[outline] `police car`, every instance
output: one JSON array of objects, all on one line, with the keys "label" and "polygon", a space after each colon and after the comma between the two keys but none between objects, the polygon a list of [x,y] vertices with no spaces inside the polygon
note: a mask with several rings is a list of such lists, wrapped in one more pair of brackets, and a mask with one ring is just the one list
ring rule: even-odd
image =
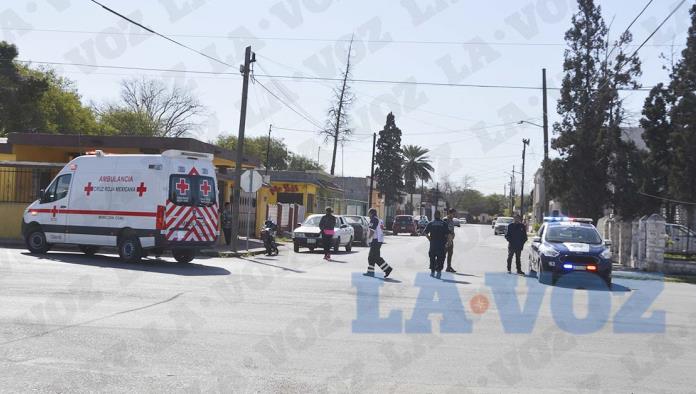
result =
[{"label": "police car", "polygon": [[540,283],[554,284],[560,276],[575,272],[584,272],[600,276],[608,286],[611,286],[612,272],[610,241],[604,241],[592,223],[592,219],[559,217],[544,218],[544,223],[540,228],[537,236],[532,239],[529,252],[529,274],[536,273]]}]

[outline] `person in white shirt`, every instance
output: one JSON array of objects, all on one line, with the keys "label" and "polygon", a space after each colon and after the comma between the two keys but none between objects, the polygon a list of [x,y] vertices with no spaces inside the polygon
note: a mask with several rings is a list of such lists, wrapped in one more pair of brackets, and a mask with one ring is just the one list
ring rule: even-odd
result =
[{"label": "person in white shirt", "polygon": [[374,277],[374,267],[376,263],[384,272],[384,278],[387,278],[393,270],[391,266],[381,257],[381,246],[384,241],[384,223],[378,218],[376,209],[373,208],[369,210],[370,222],[369,230],[371,239],[368,260],[368,267],[367,272],[363,275]]}]

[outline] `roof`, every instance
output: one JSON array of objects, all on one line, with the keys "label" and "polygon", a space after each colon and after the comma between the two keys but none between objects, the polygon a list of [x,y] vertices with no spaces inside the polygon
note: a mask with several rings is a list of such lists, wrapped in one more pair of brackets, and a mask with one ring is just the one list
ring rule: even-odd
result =
[{"label": "roof", "polygon": [[20,161],[0,161],[0,167],[26,168],[56,168],[61,169],[65,167],[65,163],[36,162]]},{"label": "roof", "polygon": [[316,185],[322,188],[330,189],[338,191],[342,191],[339,185],[336,184],[334,177],[321,171],[269,171],[271,182],[285,182],[308,183]]},{"label": "roof", "polygon": [[[220,147],[191,138],[177,138],[130,136],[107,136],[91,135],[28,133],[10,133],[4,144],[0,139],[0,153],[12,153],[12,145],[50,146],[55,147],[82,147],[86,149],[131,148],[138,148],[144,153],[162,152],[166,150],[179,150],[206,153],[210,153],[217,157],[235,161],[236,153]],[[247,164],[260,165],[260,159],[245,155],[243,162]]]}]

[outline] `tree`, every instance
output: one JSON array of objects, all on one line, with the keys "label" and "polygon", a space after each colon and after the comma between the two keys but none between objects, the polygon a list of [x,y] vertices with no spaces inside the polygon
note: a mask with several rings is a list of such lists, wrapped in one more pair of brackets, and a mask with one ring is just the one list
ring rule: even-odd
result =
[{"label": "tree", "polygon": [[344,144],[352,133],[349,123],[349,119],[347,112],[354,102],[354,95],[347,82],[351,75],[351,66],[352,44],[353,42],[352,37],[349,45],[345,71],[342,74],[342,82],[340,88],[333,89],[334,102],[328,112],[327,126],[319,133],[325,137],[325,142],[331,141],[333,144],[332,161],[330,170],[330,174],[334,176],[338,145]]},{"label": "tree", "polygon": [[[108,104],[99,110],[99,117],[101,122],[113,127],[121,134],[163,137],[181,137],[195,131],[201,125],[196,119],[205,112],[205,108],[191,92],[177,85],[170,87],[160,80],[150,80],[142,78],[121,81],[121,103],[115,104]],[[138,129],[122,129],[124,117],[130,121],[124,123],[132,127],[137,125]],[[123,115],[130,112],[131,116]],[[114,119],[120,120],[113,124]]]},{"label": "tree", "polygon": [[[644,131],[642,137],[648,149],[646,160],[646,174],[642,190],[646,193],[654,195],[669,195],[669,177],[674,155],[673,148],[670,137],[672,126],[669,111],[674,100],[673,95],[668,87],[660,83],[652,88],[644,103],[640,124]],[[674,211],[667,203],[667,221],[674,222]],[[654,211],[659,205],[660,200],[653,199],[648,201]]]},{"label": "tree", "polygon": [[14,62],[19,53],[16,46],[1,40],[0,45],[0,135],[5,135],[10,132],[40,131],[42,127],[42,118],[38,102],[49,87],[46,79],[35,75],[28,75],[18,68]]},{"label": "tree", "polygon": [[[564,75],[557,110],[563,119],[554,125],[554,132],[557,137],[552,141],[552,147],[558,151],[561,157],[549,163],[549,194],[559,198],[566,209],[576,215],[597,219],[602,216],[605,207],[612,205],[621,212],[633,209],[624,205],[635,201],[625,201],[621,195],[635,189],[634,179],[627,179],[635,163],[626,163],[622,160],[634,159],[635,145],[624,143],[621,137],[621,126],[625,116],[618,94],[618,88],[637,86],[635,79],[640,73],[640,62],[635,58],[627,56],[622,48],[632,41],[630,33],[623,33],[610,50],[607,40],[608,30],[601,15],[601,8],[595,5],[593,0],[578,0],[578,12],[572,16],[572,27],[564,34],[568,46],[564,55]],[[618,49],[614,58],[609,56]]]},{"label": "tree", "polygon": [[12,132],[31,132],[73,134],[97,134],[102,130],[97,124],[93,111],[82,104],[80,97],[71,80],[58,76],[52,69],[35,69],[14,62],[19,53],[16,47],[3,41],[0,45],[0,136]]},{"label": "tree", "polygon": [[401,148],[401,139],[402,131],[396,126],[394,114],[390,112],[387,116],[386,123],[383,129],[379,133],[379,137],[377,141],[377,151],[375,157],[376,166],[375,171],[375,176],[377,179],[377,188],[384,195],[386,206],[391,205],[398,201],[399,193],[404,187],[402,177],[402,167],[404,161]]},{"label": "tree", "polygon": [[415,191],[418,179],[424,182],[429,182],[432,178],[431,174],[434,170],[428,157],[429,150],[420,146],[412,145],[404,145],[403,150],[404,163],[403,166],[403,174],[405,189],[411,194],[410,203],[413,208],[413,195]]},{"label": "tree", "polygon": [[291,154],[289,158],[288,168],[286,169],[293,171],[325,171],[324,167],[319,163],[311,159],[301,155],[297,154]]},{"label": "tree", "polygon": [[[293,156],[288,151],[287,147],[283,140],[271,137],[269,160],[269,167],[274,170],[287,170]],[[259,136],[257,137],[246,137],[244,145],[245,153],[250,156],[262,159],[265,164],[266,154],[268,147],[268,136]],[[219,136],[214,144],[229,150],[235,151],[238,136],[230,135],[228,136]]]},{"label": "tree", "polygon": [[[671,76],[670,90],[674,96],[674,103],[669,111],[672,126],[672,130],[669,139],[673,154],[671,159],[669,175],[669,187],[671,196],[675,199],[693,201],[696,194],[696,155],[693,154],[696,150],[696,5],[693,5],[690,11],[691,17],[691,25],[688,31],[686,46],[682,53],[682,58],[677,63]],[[694,205],[687,205],[688,226],[692,226],[694,218]]]}]

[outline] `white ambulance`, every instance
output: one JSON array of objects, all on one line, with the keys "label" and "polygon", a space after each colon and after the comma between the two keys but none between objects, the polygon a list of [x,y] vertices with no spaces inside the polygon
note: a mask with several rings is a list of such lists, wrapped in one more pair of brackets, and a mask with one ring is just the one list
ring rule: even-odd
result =
[{"label": "white ambulance", "polygon": [[159,155],[112,155],[97,151],[93,154],[77,157],[65,166],[47,188],[40,193],[40,198],[26,209],[23,218],[22,230],[29,252],[45,254],[53,244],[73,244],[89,255],[96,254],[100,247],[116,247],[122,260],[133,263],[150,253],[159,256],[166,250],[171,250],[174,257],[180,263],[190,263],[198,249],[215,244],[219,236],[218,221],[217,184],[212,154],[168,150]]}]

